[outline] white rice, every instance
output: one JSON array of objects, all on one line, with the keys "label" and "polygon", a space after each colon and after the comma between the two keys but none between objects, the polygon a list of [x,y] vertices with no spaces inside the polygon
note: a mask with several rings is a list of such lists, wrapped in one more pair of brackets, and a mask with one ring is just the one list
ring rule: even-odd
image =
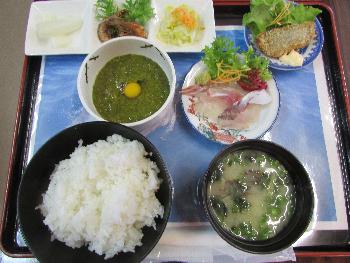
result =
[{"label": "white rice", "polygon": [[159,170],[156,164],[147,158],[148,154],[141,143],[135,140],[131,141],[119,135],[109,136],[106,141],[101,140],[88,146],[81,146],[81,142],[69,158],[60,162],[51,176],[51,180],[47,191],[43,196],[43,203],[38,207],[45,218],[44,222],[52,232],[52,238],[63,242],[73,248],[87,245],[89,250],[94,251],[100,255],[105,254],[105,259],[109,258],[120,252],[133,252],[136,246],[142,246],[141,239],[143,235],[141,228],[145,226],[155,226],[154,218],[158,216],[163,217],[163,208],[154,193],[159,189],[160,181],[157,176]]}]

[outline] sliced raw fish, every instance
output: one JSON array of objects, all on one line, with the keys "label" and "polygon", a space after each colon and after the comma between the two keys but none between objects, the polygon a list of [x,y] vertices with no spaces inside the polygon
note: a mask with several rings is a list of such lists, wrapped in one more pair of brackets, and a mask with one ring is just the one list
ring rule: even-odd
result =
[{"label": "sliced raw fish", "polygon": [[221,97],[228,101],[231,105],[235,103],[239,102],[246,93],[239,90],[235,88],[211,88],[207,90],[207,92],[208,96],[213,97]]},{"label": "sliced raw fish", "polygon": [[255,104],[264,105],[270,103],[272,99],[265,89],[264,90],[260,90],[252,91],[247,94],[237,103],[237,107],[241,110],[246,108],[248,104]]},{"label": "sliced raw fish", "polygon": [[195,112],[202,116],[206,116],[210,121],[217,122],[218,117],[223,111],[229,107],[232,107],[232,103],[230,101],[227,97],[213,97],[209,96],[205,93],[202,93],[195,96],[199,99],[194,103]]},{"label": "sliced raw fish", "polygon": [[196,96],[198,94],[208,90],[209,87],[208,86],[196,85],[192,85],[190,86],[185,88],[180,91],[180,93],[182,93],[184,95],[192,96]]},{"label": "sliced raw fish", "polygon": [[222,128],[231,129],[235,129],[239,130],[248,129],[254,123],[258,120],[260,111],[265,106],[263,105],[250,104],[245,110],[241,111],[234,116],[236,117],[232,120],[228,119],[224,119],[218,118],[217,121],[218,126]]},{"label": "sliced raw fish", "polygon": [[265,89],[248,92],[242,89],[235,83],[230,83],[230,85],[219,85],[215,84],[205,85],[193,85],[183,89],[181,93],[184,95],[192,96],[196,98],[194,105],[195,112],[200,116],[205,116],[210,121],[217,124],[219,128],[238,129],[245,129],[258,119],[261,108],[265,105],[270,103],[272,99]]},{"label": "sliced raw fish", "polygon": [[257,91],[252,91],[248,93],[242,98],[238,101],[234,102],[231,107],[226,108],[219,116],[218,118],[220,119],[227,120],[233,120],[242,112],[246,110],[249,104],[265,105],[266,104],[270,103],[272,99],[271,99],[270,95],[265,91],[267,90],[255,90]]}]

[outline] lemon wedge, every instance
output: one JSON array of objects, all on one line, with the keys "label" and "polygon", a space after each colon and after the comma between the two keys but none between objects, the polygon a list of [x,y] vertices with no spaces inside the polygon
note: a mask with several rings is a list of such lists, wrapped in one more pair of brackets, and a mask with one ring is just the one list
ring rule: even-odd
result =
[{"label": "lemon wedge", "polygon": [[129,98],[135,98],[140,95],[141,91],[141,86],[139,84],[135,82],[131,82],[126,85],[124,89],[124,95]]},{"label": "lemon wedge", "polygon": [[286,54],[280,57],[279,60],[284,63],[291,66],[302,66],[303,64],[304,59],[303,56],[294,50],[293,50],[288,54]]}]

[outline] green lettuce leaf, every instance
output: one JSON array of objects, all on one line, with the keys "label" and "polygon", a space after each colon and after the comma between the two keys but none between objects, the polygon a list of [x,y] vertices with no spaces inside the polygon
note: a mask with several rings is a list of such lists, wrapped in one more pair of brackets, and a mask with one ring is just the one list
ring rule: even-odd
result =
[{"label": "green lettuce leaf", "polygon": [[274,23],[275,18],[281,13],[284,8],[286,4],[284,0],[251,0],[250,11],[243,16],[243,25],[247,26],[252,32],[254,37],[261,33],[278,26],[284,26],[290,24],[299,24],[303,23],[307,21],[314,21],[317,15],[321,13],[321,10],[310,6],[298,5],[290,5],[289,11],[283,18],[278,25]]},{"label": "green lettuce leaf", "polygon": [[260,32],[264,32],[267,30],[267,26],[273,21],[273,16],[270,10],[269,6],[268,6],[264,4],[260,4],[262,5],[258,5],[254,8],[251,8],[251,12],[244,15],[243,18],[243,25],[246,25],[252,32],[254,36],[258,35]]},{"label": "green lettuce leaf", "polygon": [[300,24],[309,21],[314,21],[315,17],[322,12],[320,9],[314,8],[310,6],[299,5],[295,5],[290,8],[291,13],[290,14],[287,18],[288,23],[295,24]]}]

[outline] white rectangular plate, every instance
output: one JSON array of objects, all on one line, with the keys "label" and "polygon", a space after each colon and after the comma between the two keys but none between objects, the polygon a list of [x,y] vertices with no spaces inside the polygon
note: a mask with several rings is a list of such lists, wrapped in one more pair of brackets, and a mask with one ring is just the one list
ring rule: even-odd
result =
[{"label": "white rectangular plate", "polygon": [[[41,1],[32,3],[30,10],[27,28],[25,44],[25,55],[47,55],[70,54],[81,54],[88,53],[87,36],[90,22],[86,20],[91,16],[88,15],[89,11],[89,1],[83,0],[76,0],[72,1],[66,0],[61,1]],[[51,16],[62,17],[73,16],[81,18],[83,23],[80,29],[69,35],[71,41],[67,45],[60,47],[53,44],[52,40],[41,40],[37,35],[37,23],[46,19]]]}]

